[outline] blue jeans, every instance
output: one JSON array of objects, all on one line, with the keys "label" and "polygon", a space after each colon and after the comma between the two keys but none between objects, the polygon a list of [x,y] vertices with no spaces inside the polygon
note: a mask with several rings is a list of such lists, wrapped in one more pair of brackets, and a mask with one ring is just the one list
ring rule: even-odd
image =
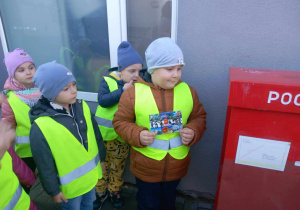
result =
[{"label": "blue jeans", "polygon": [[172,181],[164,182],[159,182],[151,183],[145,182],[141,180],[136,177],[136,182],[138,190],[136,195],[136,199],[138,204],[138,209],[141,210],[175,210],[175,203],[177,194],[177,190],[176,189],[181,179]]},{"label": "blue jeans", "polygon": [[62,210],[93,210],[93,202],[96,198],[95,192],[95,188],[92,189],[92,190],[80,196],[70,199],[69,198],[67,203],[62,202],[61,204]]}]

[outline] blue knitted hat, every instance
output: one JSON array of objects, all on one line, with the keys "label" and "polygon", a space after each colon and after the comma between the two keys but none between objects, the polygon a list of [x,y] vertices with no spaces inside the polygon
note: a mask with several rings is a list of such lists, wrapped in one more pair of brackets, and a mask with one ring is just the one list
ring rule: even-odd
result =
[{"label": "blue knitted hat", "polygon": [[136,64],[138,63],[143,64],[143,61],[141,57],[135,50],[129,42],[125,41],[124,41],[119,45],[118,50],[118,71],[121,71],[125,68],[131,65]]},{"label": "blue knitted hat", "polygon": [[185,65],[184,60],[183,54],[180,48],[179,47],[171,38],[167,37],[162,37],[164,38],[159,38],[153,41],[148,47],[145,52],[145,55],[148,68],[148,72],[151,74],[155,69],[163,67],[169,67],[179,65]]},{"label": "blue knitted hat", "polygon": [[39,89],[44,97],[48,99],[49,101],[53,101],[59,93],[65,86],[71,82],[76,81],[71,71],[66,67],[58,63],[55,62],[57,61],[51,61],[53,62],[46,63],[39,66],[33,78],[33,80],[35,84]]}]

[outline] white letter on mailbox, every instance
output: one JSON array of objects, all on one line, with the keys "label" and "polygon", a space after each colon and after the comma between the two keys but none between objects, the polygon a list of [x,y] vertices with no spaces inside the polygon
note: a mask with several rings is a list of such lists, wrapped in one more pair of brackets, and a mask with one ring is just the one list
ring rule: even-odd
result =
[{"label": "white letter on mailbox", "polygon": [[[291,102],[292,98],[292,97],[291,93],[284,93],[281,97],[281,102],[283,105],[287,105]],[[287,96],[288,96],[288,101],[284,101],[284,97]]]},{"label": "white letter on mailbox", "polygon": [[[270,102],[276,100],[279,98],[279,93],[274,91],[271,91],[269,92],[268,103],[272,103]],[[274,95],[275,95],[275,97],[271,97]]]},{"label": "white letter on mailbox", "polygon": [[298,103],[298,99],[300,96],[300,94],[298,94],[295,96],[294,103],[296,106],[300,106],[300,103]]}]

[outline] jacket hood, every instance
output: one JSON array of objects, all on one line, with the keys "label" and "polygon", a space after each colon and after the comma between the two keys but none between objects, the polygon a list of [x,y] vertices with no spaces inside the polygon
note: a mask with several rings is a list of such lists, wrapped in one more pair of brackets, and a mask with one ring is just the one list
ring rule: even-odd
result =
[{"label": "jacket hood", "polygon": [[109,69],[108,70],[105,74],[104,76],[111,76],[109,74],[114,71],[118,71],[118,67],[114,67]]},{"label": "jacket hood", "polygon": [[31,109],[30,108],[29,115],[31,124],[33,123],[36,118],[43,116],[52,116],[60,114],[67,114],[66,110],[65,109],[61,110],[55,109],[50,105],[50,101],[43,96],[42,97]]},{"label": "jacket hood", "polygon": [[[9,76],[4,85],[4,89],[7,90],[14,90],[12,91],[19,90],[23,90],[27,89],[26,87],[15,79],[14,79],[10,76]],[[36,86],[34,85],[34,83],[31,88]]]},{"label": "jacket hood", "polygon": [[109,77],[115,80],[119,85],[123,86],[124,85],[124,81],[120,79],[116,79],[118,78],[111,75],[111,73],[115,71],[118,72],[118,67],[112,67],[114,68],[110,68],[106,73],[104,76]]}]

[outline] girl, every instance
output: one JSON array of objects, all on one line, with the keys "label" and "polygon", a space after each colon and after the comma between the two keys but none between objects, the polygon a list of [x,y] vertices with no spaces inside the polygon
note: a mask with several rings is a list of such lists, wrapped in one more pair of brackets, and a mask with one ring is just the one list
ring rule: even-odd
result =
[{"label": "girl", "polygon": [[[30,55],[26,53],[23,49],[17,48],[12,52],[8,52],[4,60],[9,76],[5,83],[4,88],[4,93],[10,97],[2,102],[2,120],[10,125],[16,129],[15,150],[16,152],[34,173],[36,167],[32,157],[29,141],[29,134],[31,125],[28,113],[30,109],[38,100],[40,96],[40,91],[35,86],[32,79],[36,71],[35,65]],[[29,192],[30,188],[24,187],[25,191]]]}]

